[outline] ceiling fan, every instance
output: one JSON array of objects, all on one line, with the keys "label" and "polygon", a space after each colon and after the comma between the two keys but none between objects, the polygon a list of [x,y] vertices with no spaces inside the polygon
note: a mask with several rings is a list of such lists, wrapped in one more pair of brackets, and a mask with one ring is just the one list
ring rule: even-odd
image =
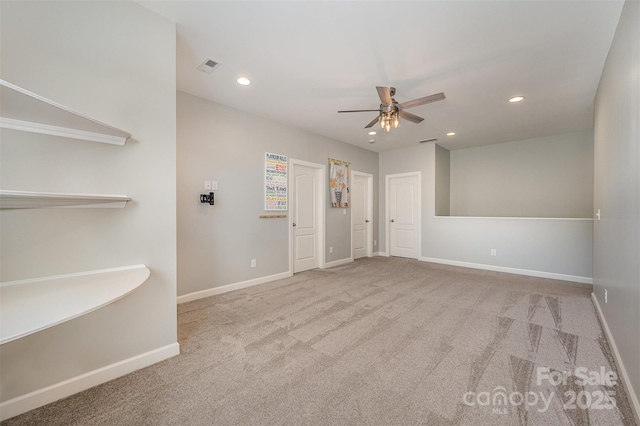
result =
[{"label": "ceiling fan", "polygon": [[353,110],[338,111],[338,113],[361,112],[377,112],[380,114],[364,128],[369,128],[378,123],[382,129],[388,132],[393,128],[398,128],[400,117],[417,124],[421,122],[425,119],[405,111],[405,109],[438,101],[445,99],[444,93],[439,93],[401,103],[398,103],[393,97],[397,90],[393,87],[385,87],[377,86],[376,88],[381,101],[379,109]]}]

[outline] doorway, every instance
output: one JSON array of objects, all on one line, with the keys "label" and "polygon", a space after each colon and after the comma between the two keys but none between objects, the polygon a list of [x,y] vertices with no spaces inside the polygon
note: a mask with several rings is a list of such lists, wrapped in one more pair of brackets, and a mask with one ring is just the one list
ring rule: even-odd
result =
[{"label": "doorway", "polygon": [[352,170],[351,175],[351,198],[352,202],[351,209],[352,216],[351,220],[352,226],[352,256],[354,260],[359,258],[372,256],[373,210],[373,175]]},{"label": "doorway", "polygon": [[386,235],[388,247],[388,255],[416,259],[420,258],[421,248],[421,172],[412,172],[403,174],[387,175],[385,179]]},{"label": "doorway", "polygon": [[324,268],[324,229],[325,193],[324,189],[325,177],[325,165],[290,159],[290,165],[291,175],[290,179],[291,195],[290,233],[291,269],[293,273],[319,268]]}]

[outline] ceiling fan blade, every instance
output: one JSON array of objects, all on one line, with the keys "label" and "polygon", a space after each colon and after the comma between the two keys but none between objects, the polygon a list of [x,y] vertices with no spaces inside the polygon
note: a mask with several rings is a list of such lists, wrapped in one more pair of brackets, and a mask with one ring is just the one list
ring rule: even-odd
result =
[{"label": "ceiling fan blade", "polygon": [[359,112],[378,112],[381,110],[377,109],[366,109],[364,110],[346,110],[338,111],[338,113],[342,113]]},{"label": "ceiling fan blade", "polygon": [[393,102],[391,96],[389,87],[383,87],[377,86],[376,88],[381,101],[383,105],[387,106],[392,105]]},{"label": "ceiling fan blade", "polygon": [[400,107],[404,109],[426,104],[438,101],[445,99],[445,96],[443,92],[420,98],[402,103],[401,102]]},{"label": "ceiling fan blade", "polygon": [[366,126],[364,127],[366,128],[370,128],[376,124],[377,124],[379,120],[379,116],[377,117],[373,120]]},{"label": "ceiling fan blade", "polygon": [[399,113],[400,117],[404,119],[408,120],[414,123],[418,123],[423,122],[424,118],[418,116],[407,112],[400,109]]}]

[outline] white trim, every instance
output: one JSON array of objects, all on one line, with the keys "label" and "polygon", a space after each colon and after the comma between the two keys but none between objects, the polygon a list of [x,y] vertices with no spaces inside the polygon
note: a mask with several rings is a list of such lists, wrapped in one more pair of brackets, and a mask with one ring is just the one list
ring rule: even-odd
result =
[{"label": "white trim", "polygon": [[589,277],[570,275],[541,271],[531,270],[516,268],[492,265],[467,262],[453,260],[424,257],[420,257],[419,260],[422,261],[462,267],[509,273],[513,274],[546,278],[565,281],[569,281],[584,284],[593,284],[593,278]]},{"label": "white trim", "polygon": [[396,174],[385,175],[385,230],[387,250],[385,256],[390,256],[391,246],[390,239],[389,214],[390,207],[389,202],[389,187],[390,179],[394,178],[411,177],[417,177],[417,186],[418,184],[417,195],[418,215],[417,232],[417,259],[421,258],[422,247],[421,246],[422,222],[422,182],[421,171],[414,171],[416,172],[411,172]]},{"label": "white trim", "polygon": [[[289,164],[288,189],[293,189],[294,169],[295,164],[316,169],[320,172],[319,185],[317,210],[319,210],[318,237],[317,247],[318,253],[318,265],[319,269],[325,269],[325,241],[326,191],[325,178],[326,180],[326,166],[321,164],[296,159],[289,157]],[[295,191],[291,190],[288,197],[288,202],[290,207],[289,212],[289,266],[290,276],[293,275],[294,267],[294,255],[293,248],[294,244],[293,237],[293,224],[294,216],[293,212],[295,199]]]},{"label": "white trim", "polygon": [[132,357],[86,373],[58,383],[0,403],[0,421],[2,421],[90,388],[167,359],[180,354],[180,345],[176,342]]},{"label": "white trim", "polygon": [[339,266],[353,262],[355,260],[352,258],[344,258],[346,259],[341,259],[325,263],[325,268],[329,268]]},{"label": "white trim", "polygon": [[[365,243],[366,247],[366,257],[373,257],[373,175],[371,174],[352,170],[350,178],[352,179],[351,184],[351,188],[353,188],[353,178],[355,175],[366,178],[367,182],[367,197],[368,201],[367,206],[365,206],[366,211],[369,222],[366,226],[367,230]],[[352,260],[354,259],[353,236],[354,232],[353,219],[353,208],[351,208],[351,251],[350,251]]]},{"label": "white trim", "polygon": [[110,144],[124,146],[128,137],[103,134],[81,130],[50,125],[0,117],[0,128],[3,128],[34,133],[56,136],[94,142]]},{"label": "white trim", "polygon": [[640,402],[631,384],[630,379],[626,370],[614,339],[599,303],[597,298],[593,292],[591,294],[591,298],[603,327],[607,340],[615,358],[622,379],[628,396],[631,403],[631,407],[634,413],[636,422],[640,425]]},{"label": "white trim", "polygon": [[548,217],[514,217],[508,216],[502,217],[480,216],[452,216],[434,215],[433,217],[437,219],[454,219],[458,220],[463,219],[478,219],[501,220],[518,220],[541,221],[588,221],[593,222],[594,218],[570,218]]},{"label": "white trim", "polygon": [[385,253],[383,252],[373,252],[372,255],[374,257],[385,256]]},{"label": "white trim", "polygon": [[285,272],[244,281],[230,284],[190,293],[177,297],[177,303],[179,304],[225,293],[250,287],[289,277],[292,275],[289,271]]}]

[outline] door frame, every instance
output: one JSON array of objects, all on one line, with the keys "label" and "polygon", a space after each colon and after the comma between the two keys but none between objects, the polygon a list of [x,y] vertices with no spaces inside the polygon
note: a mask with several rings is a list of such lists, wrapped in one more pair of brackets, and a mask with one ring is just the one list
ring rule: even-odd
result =
[{"label": "door frame", "polygon": [[417,257],[419,260],[422,256],[421,238],[422,222],[422,201],[421,178],[421,171],[414,171],[416,172],[411,172],[396,174],[385,175],[385,234],[386,242],[385,240],[386,249],[383,256],[389,257],[391,256],[390,251],[390,228],[389,224],[390,216],[390,180],[394,178],[411,177],[417,177],[417,184],[418,193],[417,200],[418,204],[417,237]]},{"label": "door frame", "polygon": [[295,191],[293,191],[294,167],[298,165],[316,169],[318,172],[319,178],[316,184],[316,217],[318,218],[317,229],[318,234],[317,237],[316,247],[318,255],[318,265],[319,269],[325,269],[325,199],[326,195],[325,190],[326,166],[321,164],[290,158],[289,157],[288,172],[288,186],[291,190],[288,191],[289,215],[288,225],[289,233],[289,276],[292,276],[294,272],[294,255],[293,210],[295,203]]},{"label": "door frame", "polygon": [[[351,172],[351,186],[353,187],[354,178],[356,175],[367,179],[367,194],[368,202],[365,208],[367,215],[370,219],[367,225],[366,236],[366,257],[373,257],[373,181],[373,174],[366,173],[353,170]],[[352,262],[354,259],[354,248],[353,235],[354,231],[353,208],[353,203],[351,206],[351,244],[350,255]]]}]

